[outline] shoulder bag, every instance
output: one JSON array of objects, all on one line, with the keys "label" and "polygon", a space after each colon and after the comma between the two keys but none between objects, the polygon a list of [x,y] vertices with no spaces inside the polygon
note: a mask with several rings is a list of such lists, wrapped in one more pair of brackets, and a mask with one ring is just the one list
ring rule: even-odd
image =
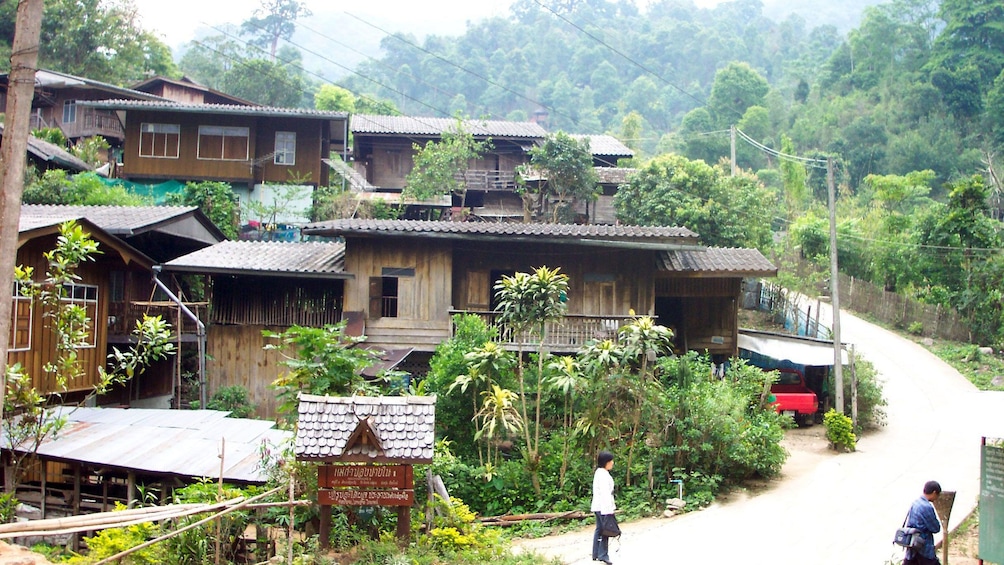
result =
[{"label": "shoulder bag", "polygon": [[617,537],[621,536],[621,531],[615,515],[613,514],[602,514],[599,516],[600,524],[600,532],[603,537]]}]

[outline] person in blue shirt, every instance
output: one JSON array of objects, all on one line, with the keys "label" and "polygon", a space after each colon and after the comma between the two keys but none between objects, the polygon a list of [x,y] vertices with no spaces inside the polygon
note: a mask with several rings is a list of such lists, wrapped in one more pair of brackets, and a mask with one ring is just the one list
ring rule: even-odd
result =
[{"label": "person in blue shirt", "polygon": [[922,496],[913,502],[907,515],[906,526],[916,528],[920,531],[924,544],[918,548],[908,548],[902,565],[941,565],[936,553],[933,534],[941,531],[941,525],[932,502],[939,497],[942,489],[938,481],[928,481],[924,486]]}]

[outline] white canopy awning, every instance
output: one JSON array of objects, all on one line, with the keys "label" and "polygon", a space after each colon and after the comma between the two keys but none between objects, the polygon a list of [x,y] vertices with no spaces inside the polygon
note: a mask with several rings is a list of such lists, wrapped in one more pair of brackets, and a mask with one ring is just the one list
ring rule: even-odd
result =
[{"label": "white canopy awning", "polygon": [[[832,341],[749,330],[740,330],[738,337],[738,348],[754,352],[781,361],[789,361],[797,364],[809,366],[832,366],[834,362],[834,350]],[[848,364],[848,357],[846,349],[841,349],[841,356],[842,364]]]}]

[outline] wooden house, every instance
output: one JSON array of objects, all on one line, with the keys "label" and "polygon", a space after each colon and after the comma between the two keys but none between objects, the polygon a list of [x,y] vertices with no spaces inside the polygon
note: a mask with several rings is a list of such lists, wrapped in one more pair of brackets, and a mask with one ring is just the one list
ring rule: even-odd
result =
[{"label": "wooden house", "polygon": [[[678,347],[731,355],[737,351],[737,312],[743,276],[775,276],[776,268],[755,249],[711,249],[701,245],[696,234],[684,228],[467,222],[340,220],[304,226],[306,234],[339,238],[333,243],[224,242],[165,263],[165,273],[206,275],[211,278],[208,316],[209,390],[236,384],[248,389],[261,417],[274,416],[275,399],[268,386],[283,371],[277,351],[263,351],[262,329],[282,331],[293,324],[316,326],[348,320],[348,333],[367,336],[366,346],[385,352],[386,365],[421,374],[438,344],[452,336],[452,315],[469,311],[497,326],[493,286],[501,276],[542,266],[558,267],[570,277],[568,317],[548,330],[549,346],[553,352],[573,352],[594,338],[612,337],[632,313],[652,315],[676,331]],[[522,337],[503,332],[505,346],[515,348]]]},{"label": "wooden house", "polygon": [[[104,138],[114,147],[120,147],[125,137],[125,132],[119,120],[111,110],[80,106],[83,101],[115,99],[144,100],[163,100],[159,96],[77,76],[41,69],[35,73],[35,90],[32,106],[31,129],[59,128],[66,138],[72,142],[86,137],[99,136]],[[0,112],[5,112],[6,96],[9,74],[0,74]]]},{"label": "wooden house", "polygon": [[209,88],[198,83],[186,76],[178,80],[162,76],[154,76],[131,86],[133,90],[143,92],[180,103],[193,104],[224,104],[250,106],[259,106],[259,104]]},{"label": "wooden house", "polygon": [[281,196],[276,184],[293,183],[306,189],[295,201],[282,204],[298,209],[305,220],[305,212],[312,202],[312,188],[328,185],[330,167],[323,162],[333,152],[344,152],[347,133],[347,113],[255,106],[133,101],[88,102],[88,107],[116,112],[124,125],[126,137],[119,177],[127,180],[148,183],[168,181],[218,181],[228,183],[242,201],[258,201],[270,206]]},{"label": "wooden house", "polygon": [[[67,291],[67,300],[84,305],[92,325],[88,345],[79,352],[84,365],[84,378],[70,386],[72,391],[87,392],[97,380],[97,368],[103,365],[112,347],[128,347],[131,332],[143,314],[162,315],[176,328],[192,330],[178,315],[176,306],[156,293],[153,280],[155,264],[225,239],[223,235],[196,207],[145,207],[24,205],[20,216],[17,264],[34,266],[36,282],[44,279],[47,264],[42,254],[55,247],[59,224],[74,219],[98,242],[100,252],[93,261],[82,264],[79,269],[80,281]],[[35,387],[48,392],[54,391],[53,384],[45,379],[42,368],[54,355],[53,333],[37,304],[15,292],[13,300],[9,363],[21,363],[36,380]],[[123,403],[164,402],[152,400],[169,398],[174,394],[175,364],[173,360],[153,368],[120,396],[105,400]]]}]

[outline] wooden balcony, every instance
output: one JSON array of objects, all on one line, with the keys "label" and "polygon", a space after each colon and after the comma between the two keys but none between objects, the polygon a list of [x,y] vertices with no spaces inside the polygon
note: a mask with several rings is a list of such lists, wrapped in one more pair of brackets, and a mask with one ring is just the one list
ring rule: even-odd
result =
[{"label": "wooden balcony", "polygon": [[467,190],[490,191],[506,191],[511,192],[515,190],[516,186],[516,177],[514,172],[510,171],[480,170],[468,170],[461,173],[457,173],[457,178],[464,183]]},{"label": "wooden balcony", "polygon": [[[607,339],[615,339],[619,328],[631,320],[633,316],[597,316],[572,314],[566,316],[559,322],[546,324],[544,346],[552,352],[575,352],[589,342]],[[456,314],[473,314],[478,316],[491,328],[498,329],[498,336],[495,341],[508,349],[516,349],[520,347],[526,350],[538,347],[538,338],[535,332],[526,332],[518,333],[500,322],[498,312],[478,311],[451,311],[451,315]],[[451,325],[451,337],[457,329]]]}]

